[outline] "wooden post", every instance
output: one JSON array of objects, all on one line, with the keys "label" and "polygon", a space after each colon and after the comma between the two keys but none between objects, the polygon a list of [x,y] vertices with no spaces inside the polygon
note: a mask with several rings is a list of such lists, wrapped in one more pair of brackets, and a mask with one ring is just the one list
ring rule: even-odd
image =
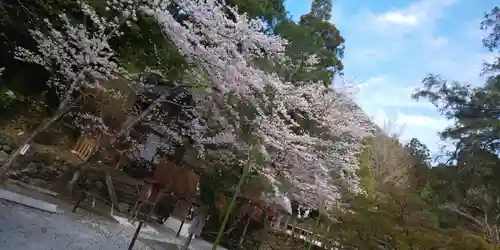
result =
[{"label": "wooden post", "polygon": [[[293,215],[289,217],[293,221],[291,222],[292,224],[290,237],[288,238],[288,242],[292,241],[294,239],[296,227],[296,216],[295,218]],[[288,228],[287,229],[288,231]]]},{"label": "wooden post", "polygon": [[294,217],[292,217],[292,228],[291,237],[293,238],[296,232],[295,233],[296,227],[296,218]]},{"label": "wooden post", "polygon": [[73,213],[76,212],[76,211],[80,204],[85,198],[86,197],[85,190],[83,190],[81,195],[76,202],[72,210]]},{"label": "wooden post", "polygon": [[123,156],[121,153],[117,153],[119,154],[118,159],[118,161],[115,166],[115,170],[121,170],[121,166],[122,168],[121,164],[120,166]]},{"label": "wooden post", "polygon": [[77,186],[82,183],[83,185],[85,182],[85,181],[88,177],[87,165],[86,163],[82,163],[82,165],[80,165],[80,169],[74,172],[72,179],[69,181],[66,187],[69,194],[72,194],[76,186]]},{"label": "wooden post", "polygon": [[107,187],[109,196],[114,209],[118,209],[118,201],[114,188],[112,181],[110,172],[108,171],[107,170],[105,176],[105,180]]},{"label": "wooden post", "polygon": [[312,230],[313,230],[311,225],[308,222],[307,232],[306,230],[305,239],[305,246],[306,248],[308,244],[310,244],[312,236]]},{"label": "wooden post", "polygon": [[186,215],[182,221],[180,226],[177,232],[176,237],[180,237],[180,233],[182,229],[182,227],[183,227],[191,209],[193,207],[193,203],[191,203],[189,208],[188,210],[188,214],[186,214]]},{"label": "wooden post", "polygon": [[133,250],[133,247],[137,238],[142,227],[144,223],[141,219],[141,221],[139,223],[137,228],[130,243],[128,250]]},{"label": "wooden post", "polygon": [[185,250],[189,250],[189,246],[191,241],[192,241],[193,235],[193,233],[189,233],[189,235],[186,240],[183,248]]},{"label": "wooden post", "polygon": [[290,217],[288,216],[287,215],[284,221],[284,232],[287,233],[289,223]]},{"label": "wooden post", "polygon": [[252,216],[249,216],[247,219],[243,232],[240,238],[239,245],[240,243],[240,246],[243,244],[247,231],[249,224],[251,220]]},{"label": "wooden post", "polygon": [[282,216],[280,213],[279,215],[275,217],[274,229],[279,230],[280,230],[281,224]]}]

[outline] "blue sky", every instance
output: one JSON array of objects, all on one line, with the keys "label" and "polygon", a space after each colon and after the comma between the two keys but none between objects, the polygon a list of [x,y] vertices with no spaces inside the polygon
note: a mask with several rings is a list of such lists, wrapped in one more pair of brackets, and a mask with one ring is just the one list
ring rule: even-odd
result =
[{"label": "blue sky", "polygon": [[[338,28],[346,40],[346,48],[344,60],[345,68],[345,80],[359,86],[355,97],[360,106],[381,126],[388,123],[392,124],[392,132],[400,132],[403,141],[416,137],[426,144],[434,154],[439,154],[439,149],[442,144],[436,134],[451,123],[442,117],[430,103],[413,101],[410,97],[413,90],[421,85],[421,80],[429,73],[437,73],[450,80],[457,80],[475,85],[483,82],[479,75],[482,61],[490,61],[493,55],[481,47],[481,38],[485,35],[478,29],[484,13],[494,7],[498,0],[483,0],[479,1],[467,0],[388,0],[384,1],[362,0],[334,0],[332,21]],[[311,0],[286,0],[286,7],[290,14],[296,20],[303,14],[309,11]]]}]

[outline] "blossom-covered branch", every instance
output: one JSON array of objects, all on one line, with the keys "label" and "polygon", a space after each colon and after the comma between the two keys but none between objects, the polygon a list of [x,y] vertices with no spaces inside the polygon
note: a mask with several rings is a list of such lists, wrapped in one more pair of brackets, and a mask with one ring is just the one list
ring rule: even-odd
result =
[{"label": "blossom-covered branch", "polygon": [[[181,54],[204,69],[210,80],[211,87],[215,92],[206,98],[211,105],[210,116],[199,113],[200,117],[207,119],[197,129],[205,130],[205,135],[212,134],[209,138],[199,138],[201,144],[226,146],[218,148],[218,153],[205,148],[207,154],[214,153],[220,157],[236,160],[240,151],[248,151],[250,144],[261,144],[261,153],[268,156],[269,163],[261,170],[272,180],[278,174],[285,174],[297,188],[300,198],[311,205],[317,197],[306,193],[333,194],[326,197],[330,200],[338,199],[337,180],[332,180],[331,172],[335,172],[338,177],[346,180],[352,190],[356,190],[357,182],[356,177],[357,161],[355,155],[359,150],[360,140],[369,134],[371,124],[352,101],[340,93],[336,93],[316,83],[305,83],[300,87],[284,82],[277,74],[269,74],[252,66],[252,58],[266,56],[272,59],[282,55],[286,41],[278,37],[263,34],[259,21],[247,19],[246,15],[239,15],[235,9],[227,6],[221,1],[174,1],[159,1],[153,5],[143,6],[141,10],[156,17],[161,24],[168,39],[176,44]],[[316,123],[323,132],[317,135],[299,125],[297,114],[304,120]],[[250,134],[258,139],[250,142],[242,138],[242,127],[252,126]],[[180,20],[166,7],[175,5],[185,17]]]},{"label": "blossom-covered branch", "polygon": [[[0,171],[0,177],[4,176],[21,154],[23,148],[31,144],[38,134],[46,129],[70,111],[76,102],[83,97],[81,91],[85,88],[98,88],[105,91],[101,84],[104,81],[115,78],[126,73],[113,58],[115,54],[111,48],[108,42],[111,37],[119,34],[118,29],[121,23],[116,21],[110,21],[98,15],[87,3],[80,1],[80,7],[85,17],[89,18],[92,25],[96,30],[92,30],[81,24],[76,24],[63,13],[58,15],[61,27],[56,28],[48,19],[43,20],[47,30],[30,30],[29,32],[36,43],[36,50],[32,51],[23,47],[17,47],[14,53],[16,59],[26,62],[40,65],[53,74],[47,83],[58,95],[60,99],[59,106],[52,116],[42,122],[11,156],[7,162]],[[100,121],[100,117],[92,117],[88,114],[83,114],[83,118],[94,121]],[[105,132],[106,128],[102,122],[97,122]]]}]

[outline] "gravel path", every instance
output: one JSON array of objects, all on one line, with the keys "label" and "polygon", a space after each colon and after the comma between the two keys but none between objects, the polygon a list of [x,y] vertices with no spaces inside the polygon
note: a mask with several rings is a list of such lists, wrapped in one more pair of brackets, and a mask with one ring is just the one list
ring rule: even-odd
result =
[{"label": "gravel path", "polygon": [[[55,214],[0,200],[0,249],[11,250],[21,249],[26,250],[62,250],[66,249],[77,250],[104,250],[127,249],[130,240],[134,230],[130,228],[125,228],[114,222],[104,220],[96,215],[80,214],[74,214],[66,211],[62,213]],[[150,250],[150,248],[137,241],[134,248],[138,250]]]}]

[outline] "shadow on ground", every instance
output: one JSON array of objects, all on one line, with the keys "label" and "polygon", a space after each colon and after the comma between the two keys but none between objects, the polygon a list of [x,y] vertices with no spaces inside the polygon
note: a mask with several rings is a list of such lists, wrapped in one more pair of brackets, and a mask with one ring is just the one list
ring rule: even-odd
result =
[{"label": "shadow on ground", "polygon": [[161,242],[156,240],[141,238],[137,239],[142,242],[142,243],[155,250],[179,250],[183,248],[183,247],[177,244],[173,243]]}]

